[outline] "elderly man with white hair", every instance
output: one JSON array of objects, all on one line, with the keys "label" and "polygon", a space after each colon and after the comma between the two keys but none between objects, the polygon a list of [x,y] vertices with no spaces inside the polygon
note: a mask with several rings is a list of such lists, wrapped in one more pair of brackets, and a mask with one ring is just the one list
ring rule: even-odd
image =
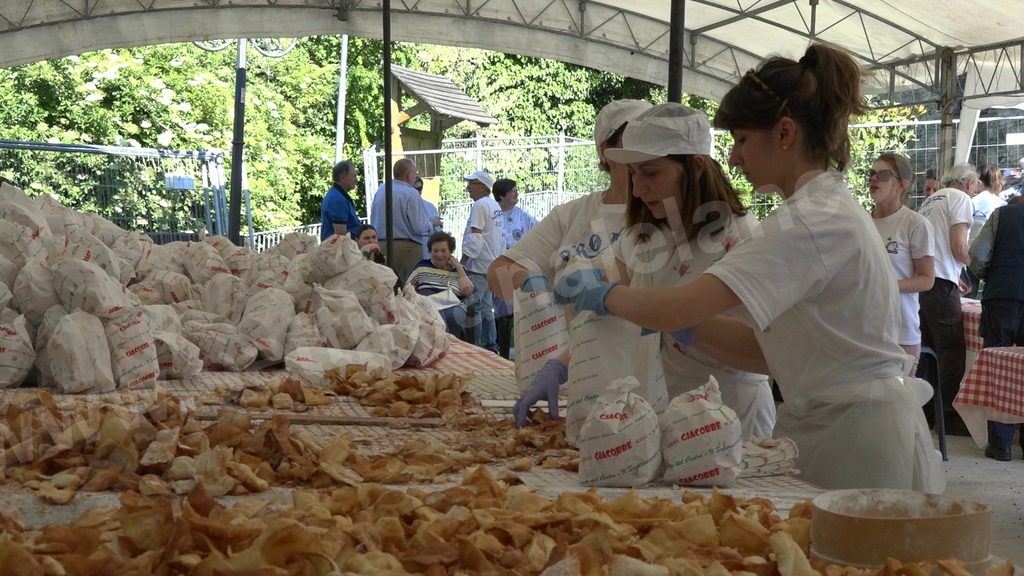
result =
[{"label": "elderly man with white hair", "polygon": [[962,270],[970,263],[968,242],[973,215],[971,195],[979,184],[979,177],[973,166],[962,163],[940,178],[941,188],[925,200],[919,211],[933,226],[935,246],[935,281],[932,289],[920,294],[920,308],[922,347],[932,348],[937,355],[939,371],[939,385],[942,392],[946,428],[950,434],[967,435],[966,428],[951,406],[959,390],[965,371],[965,346],[959,284]]}]

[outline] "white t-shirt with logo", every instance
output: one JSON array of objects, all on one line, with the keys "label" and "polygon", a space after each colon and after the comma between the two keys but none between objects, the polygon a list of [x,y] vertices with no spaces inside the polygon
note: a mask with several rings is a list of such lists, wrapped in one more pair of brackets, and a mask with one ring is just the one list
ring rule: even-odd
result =
[{"label": "white t-shirt with logo", "polygon": [[[491,263],[501,254],[504,249],[502,210],[499,204],[490,196],[485,196],[475,201],[472,205],[463,240],[463,255],[468,258],[464,265],[466,271],[485,275]],[[481,233],[472,233],[473,228],[480,229]]]},{"label": "white t-shirt with logo", "polygon": [[526,269],[544,274],[550,282],[564,268],[573,256],[577,256],[597,261],[607,274],[615,274],[614,255],[608,248],[618,239],[625,224],[625,204],[606,204],[602,202],[604,192],[595,192],[561,205],[555,206],[549,214],[518,242],[507,251],[504,255]]},{"label": "white t-shirt with logo", "polygon": [[952,225],[967,223],[969,228],[973,219],[973,209],[970,197],[962,191],[952,188],[943,188],[925,199],[918,212],[930,222],[933,232],[935,255],[935,276],[957,284],[963,267],[953,256],[950,241]]},{"label": "white t-shirt with logo", "polygon": [[[927,219],[905,206],[901,206],[896,212],[883,218],[873,218],[897,280],[909,278],[915,275],[914,260],[935,255],[931,226]],[[921,343],[919,308],[919,294],[915,293],[900,293],[902,319],[899,340],[900,345],[917,345]]]}]

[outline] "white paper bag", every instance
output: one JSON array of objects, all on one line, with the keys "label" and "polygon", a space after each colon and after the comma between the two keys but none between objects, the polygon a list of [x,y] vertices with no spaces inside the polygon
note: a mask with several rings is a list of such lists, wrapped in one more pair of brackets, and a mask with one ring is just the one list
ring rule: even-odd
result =
[{"label": "white paper bag", "polygon": [[38,373],[38,385],[44,387],[55,387],[52,375],[48,344],[61,320],[67,313],[62,304],[57,304],[50,307],[45,313],[35,335],[34,346],[36,353],[36,366]]},{"label": "white paper bag", "polygon": [[197,284],[204,284],[218,273],[231,273],[223,258],[213,245],[203,242],[193,242],[186,248],[183,263],[190,278]]},{"label": "white paper bag", "polygon": [[142,306],[117,313],[104,321],[104,328],[109,345],[112,371],[118,387],[132,389],[151,388],[155,383],[160,373],[157,350],[153,341],[151,323]]},{"label": "white paper bag", "polygon": [[581,484],[592,486],[640,487],[649,483],[657,477],[661,459],[658,416],[639,392],[642,387],[635,378],[627,377],[613,382],[596,399],[580,430],[579,443],[579,479]]},{"label": "white paper bag", "polygon": [[381,354],[391,359],[390,369],[396,370],[405,365],[412,353],[419,335],[419,325],[404,326],[395,324],[388,324],[376,328],[355,347],[357,351],[369,352]]},{"label": "white paper bag", "polygon": [[204,368],[199,348],[179,333],[167,331],[155,331],[152,336],[156,347],[160,374],[160,379],[187,379],[199,373]]},{"label": "white paper bag", "polygon": [[345,272],[332,278],[324,283],[324,287],[333,290],[346,290],[356,295],[364,311],[374,320],[380,324],[393,324],[396,320],[394,287],[397,283],[397,277],[391,269],[385,266],[364,260],[358,264],[354,265]]},{"label": "white paper bag", "polygon": [[343,369],[349,365],[365,365],[367,370],[372,370],[378,368],[390,369],[391,361],[388,357],[375,353],[319,347],[300,347],[289,353],[285,358],[285,367],[289,373],[312,385],[320,385],[324,372],[333,368]]},{"label": "white paper bag", "polygon": [[717,381],[712,375],[705,385],[695,390],[683,393],[672,400],[660,419],[662,433],[661,446],[666,468],[664,475],[665,480],[683,485],[728,487],[733,485],[741,469],[743,455],[741,422],[734,411],[723,403]]},{"label": "white paper bag", "polygon": [[186,275],[171,271],[154,270],[141,281],[131,286],[130,291],[136,295],[144,305],[171,304],[192,300],[194,296],[191,281]]},{"label": "white paper bag", "polygon": [[297,256],[306,254],[315,248],[318,245],[317,238],[311,235],[300,232],[293,232],[284,236],[278,244],[271,249],[271,251],[290,260]]},{"label": "white paper bag", "polygon": [[289,325],[285,347],[286,355],[299,348],[306,347],[323,347],[330,343],[321,335],[315,319],[312,315],[305,313],[296,313]]},{"label": "white paper bag", "polygon": [[227,323],[202,324],[198,322],[186,322],[184,326],[186,338],[199,347],[204,369],[209,370],[219,370],[239,372],[243,371],[256,360],[258,350],[246,336],[240,333],[235,325]]},{"label": "white paper bag", "polygon": [[104,393],[113,391],[116,386],[111,367],[109,347],[101,321],[96,317],[83,311],[77,311],[62,317],[47,345],[50,361],[50,371],[58,391],[62,393]]},{"label": "white paper bag", "polygon": [[169,331],[181,334],[183,328],[181,318],[177,311],[172,306],[160,304],[161,305],[146,305],[142,307],[150,320],[151,326],[154,332],[163,331]]},{"label": "white paper bag", "polygon": [[445,323],[434,305],[426,298],[410,289],[405,292],[403,298],[396,299],[398,318],[399,324],[405,325],[414,324],[419,324],[419,333],[415,346],[406,364],[411,367],[428,367],[440,360],[447,352],[449,345],[449,336],[447,332]]},{"label": "white paper bag", "polygon": [[355,295],[345,290],[329,290],[315,284],[314,288],[318,302],[316,308],[315,317],[321,333],[330,343],[332,347],[344,349],[353,349],[376,327],[364,311]]},{"label": "white paper bag", "polygon": [[50,267],[43,259],[31,258],[22,267],[12,288],[14,306],[24,314],[29,322],[38,325],[49,308],[55,305],[62,304],[60,297],[55,288],[54,276]]},{"label": "white paper bag", "polygon": [[19,386],[25,381],[33,366],[36,356],[25,317],[19,314],[11,320],[10,316],[14,315],[13,311],[8,310],[7,318],[0,318],[0,388],[10,388]]},{"label": "white paper bag", "polygon": [[260,357],[267,360],[276,361],[283,359],[288,328],[295,313],[290,295],[278,288],[266,288],[250,297],[239,325],[239,331],[247,336],[258,349]]},{"label": "white paper bag", "polygon": [[552,293],[545,291],[527,292],[516,288],[513,298],[516,352],[515,369],[517,383],[520,391],[526,390],[536,375],[548,360],[559,358],[569,347],[569,334],[562,307],[554,302]]},{"label": "white paper bag", "polygon": [[365,262],[364,258],[355,241],[347,236],[333,235],[309,251],[311,264],[310,269],[310,275],[308,279],[309,283],[323,283],[332,278],[347,271],[352,267],[360,263]]},{"label": "white paper bag", "polygon": [[240,278],[232,274],[221,273],[213,276],[204,287],[202,301],[205,310],[219,315],[236,324],[240,322],[246,309],[249,298],[249,289]]},{"label": "white paper bag", "polygon": [[62,257],[53,267],[53,281],[61,302],[69,312],[78,309],[100,317],[109,317],[131,306],[131,301],[127,295],[127,289],[95,264]]},{"label": "white paper bag", "polygon": [[119,283],[126,284],[121,277],[121,268],[120,259],[114,251],[93,235],[80,228],[72,228],[67,231],[63,238],[63,247],[58,251],[60,257],[90,262],[98,266]]}]

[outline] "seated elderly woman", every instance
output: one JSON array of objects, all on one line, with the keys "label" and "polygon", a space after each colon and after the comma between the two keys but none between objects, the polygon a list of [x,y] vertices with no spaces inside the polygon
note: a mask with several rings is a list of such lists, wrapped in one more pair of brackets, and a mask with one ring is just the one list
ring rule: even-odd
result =
[{"label": "seated elderly woman", "polygon": [[420,261],[411,272],[406,284],[406,288],[412,287],[417,293],[425,296],[432,301],[444,318],[448,332],[463,340],[466,309],[463,300],[473,293],[473,285],[462,265],[452,256],[456,243],[454,237],[444,232],[435,232],[428,240],[431,257]]},{"label": "seated elderly woman", "polygon": [[364,224],[357,229],[356,234],[356,239],[358,247],[363,254],[365,258],[379,264],[386,264],[386,259],[379,245],[377,231],[372,225]]}]

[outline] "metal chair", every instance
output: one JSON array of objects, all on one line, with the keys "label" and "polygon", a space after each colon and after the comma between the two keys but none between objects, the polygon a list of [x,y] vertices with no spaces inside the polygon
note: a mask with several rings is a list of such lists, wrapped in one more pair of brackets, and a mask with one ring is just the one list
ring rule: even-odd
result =
[{"label": "metal chair", "polygon": [[933,398],[933,406],[935,425],[939,442],[939,448],[944,461],[948,460],[942,393],[938,377],[938,364],[936,352],[929,347],[922,347],[915,376],[929,382],[932,386],[934,391]]}]

